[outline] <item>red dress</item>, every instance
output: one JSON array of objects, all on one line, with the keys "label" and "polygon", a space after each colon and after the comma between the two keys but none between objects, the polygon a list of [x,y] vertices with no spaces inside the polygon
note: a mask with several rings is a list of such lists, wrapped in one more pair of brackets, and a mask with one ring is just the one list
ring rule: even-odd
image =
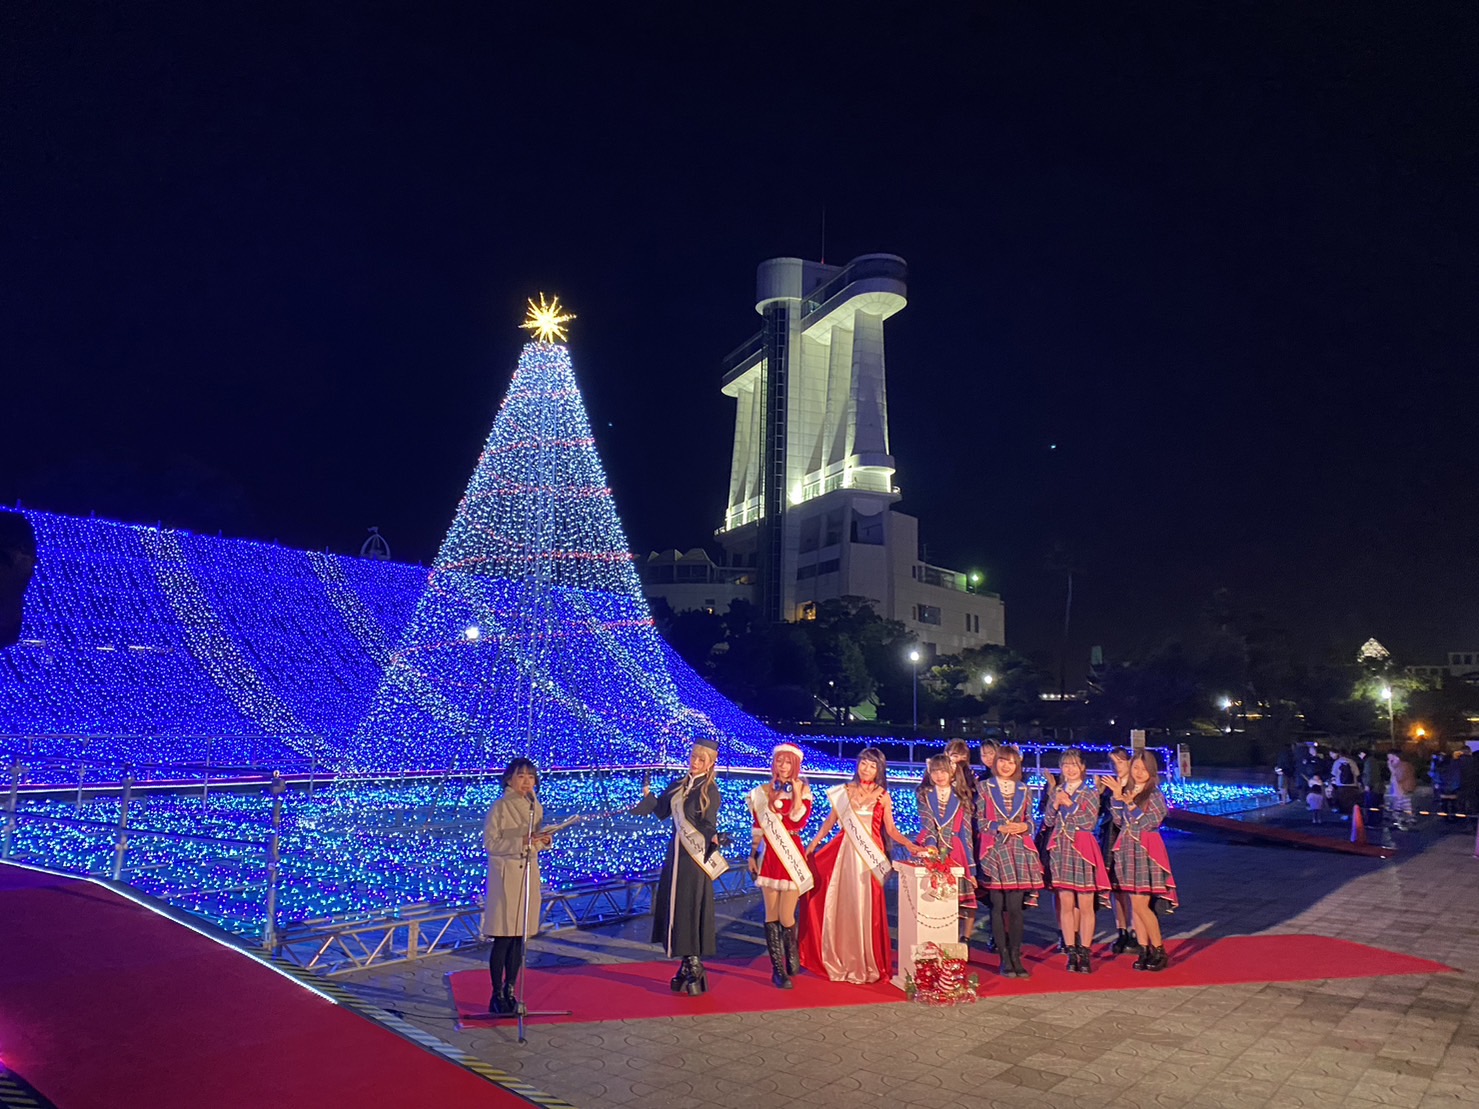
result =
[{"label": "red dress", "polygon": [[[790,840],[794,843],[796,856],[800,858],[802,866],[806,866],[805,851],[799,834],[809,821],[813,800],[810,786],[803,781],[795,786],[789,803],[782,797],[768,803],[770,810],[779,818]],[[760,863],[755,885],[780,890],[792,890],[801,888],[776,852],[766,845]],[[748,801],[751,809],[755,851],[765,842],[756,806],[766,804],[764,783],[751,791]],[[774,807],[779,802],[782,808]]]},{"label": "red dress", "polygon": [[[812,856],[812,869],[816,879],[816,888],[802,899],[798,917],[800,925],[799,948],[802,967],[831,980],[861,984],[892,978],[892,946],[883,884],[864,861],[844,829]],[[869,831],[877,847],[888,857],[888,849],[884,836],[884,806],[879,795],[868,808],[853,806],[860,823]]]}]

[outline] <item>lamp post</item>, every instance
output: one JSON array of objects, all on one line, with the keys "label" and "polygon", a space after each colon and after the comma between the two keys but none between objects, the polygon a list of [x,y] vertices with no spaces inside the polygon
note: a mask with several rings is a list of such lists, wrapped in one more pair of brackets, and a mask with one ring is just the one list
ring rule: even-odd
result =
[{"label": "lamp post", "polygon": [[917,649],[912,649],[909,653],[913,678],[913,699],[912,730],[917,734],[918,722],[918,663],[921,655]]},{"label": "lamp post", "polygon": [[1231,711],[1232,705],[1232,701],[1229,696],[1223,695],[1218,702],[1219,707],[1223,710],[1227,717],[1227,722],[1224,730],[1226,735],[1231,735],[1232,731],[1232,716]]},{"label": "lamp post", "polygon": [[1381,691],[1381,695],[1387,704],[1389,719],[1389,734],[1391,743],[1395,746],[1394,700],[1393,695],[1393,689],[1389,686],[1384,686]]}]

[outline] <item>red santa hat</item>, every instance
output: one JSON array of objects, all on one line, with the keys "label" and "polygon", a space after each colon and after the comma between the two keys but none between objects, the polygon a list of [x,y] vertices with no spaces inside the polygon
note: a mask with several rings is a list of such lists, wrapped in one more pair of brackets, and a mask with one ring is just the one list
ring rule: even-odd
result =
[{"label": "red santa hat", "polygon": [[795,758],[799,766],[803,760],[803,750],[798,746],[788,742],[783,742],[774,747],[772,753],[772,759],[778,754],[790,754]]}]

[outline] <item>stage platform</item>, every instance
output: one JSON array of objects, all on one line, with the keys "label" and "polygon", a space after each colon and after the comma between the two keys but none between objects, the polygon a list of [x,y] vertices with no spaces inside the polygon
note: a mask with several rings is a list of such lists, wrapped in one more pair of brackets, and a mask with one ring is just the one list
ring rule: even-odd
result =
[{"label": "stage platform", "polygon": [[398,1030],[387,1013],[371,1020],[369,1006],[301,979],[234,946],[225,935],[171,918],[162,908],[95,881],[0,863],[0,1072],[0,1104],[25,1104],[10,1095],[65,1109],[116,1109],[121,1105],[177,1109],[289,1106],[464,1107],[471,1109],[562,1104],[408,1026]]}]

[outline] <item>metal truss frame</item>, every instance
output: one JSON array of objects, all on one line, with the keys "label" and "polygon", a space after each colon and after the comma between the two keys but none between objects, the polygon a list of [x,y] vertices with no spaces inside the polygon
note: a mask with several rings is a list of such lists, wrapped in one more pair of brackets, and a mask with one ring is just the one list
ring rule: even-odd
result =
[{"label": "metal truss frame", "polygon": [[[298,967],[330,978],[369,968],[418,960],[487,943],[481,932],[482,906],[481,902],[407,904],[386,915],[329,917],[293,924],[280,933],[273,953]],[[657,874],[636,879],[608,881],[546,891],[541,902],[541,931],[554,931],[587,927],[651,913]],[[715,882],[716,899],[724,900],[744,895],[750,888],[745,871],[732,868]]]}]

